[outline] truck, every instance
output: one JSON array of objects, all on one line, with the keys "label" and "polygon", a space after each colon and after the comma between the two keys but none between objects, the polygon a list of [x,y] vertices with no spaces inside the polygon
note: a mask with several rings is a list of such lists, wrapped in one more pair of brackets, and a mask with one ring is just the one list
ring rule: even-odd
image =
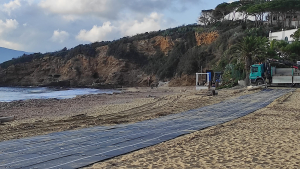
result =
[{"label": "truck", "polygon": [[[299,60],[296,65],[292,63],[287,61],[281,61],[273,59],[268,59],[265,63],[257,64],[252,65],[250,70],[251,70],[249,77],[251,84],[261,85],[264,84],[275,86],[285,85],[292,85],[290,86],[299,85],[300,83],[300,71],[298,68]],[[274,64],[281,68],[277,68],[276,66],[271,66],[271,64]]]}]

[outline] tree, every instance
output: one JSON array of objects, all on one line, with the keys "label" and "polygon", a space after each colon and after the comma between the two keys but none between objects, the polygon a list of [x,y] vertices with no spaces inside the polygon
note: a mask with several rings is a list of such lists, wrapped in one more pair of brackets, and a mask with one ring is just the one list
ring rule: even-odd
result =
[{"label": "tree", "polygon": [[241,5],[240,1],[237,1],[233,2],[228,5],[228,9],[231,14],[232,12],[232,20],[235,20],[236,18],[235,19],[236,15],[236,11]]},{"label": "tree", "polygon": [[298,41],[296,41],[290,44],[287,42],[283,40],[281,41],[275,41],[275,40],[271,42],[272,49],[274,50],[276,54],[279,58],[284,59],[290,60],[294,62],[300,59],[300,42]]},{"label": "tree", "polygon": [[204,24],[205,27],[210,23],[212,14],[213,11],[211,10],[202,10],[202,11],[199,18],[198,17],[198,21],[200,24]]},{"label": "tree", "polygon": [[252,1],[242,1],[240,6],[237,10],[237,12],[241,12],[243,14],[243,18],[244,22],[248,23],[247,22],[248,16],[249,14],[247,10],[249,8],[256,3]]},{"label": "tree", "polygon": [[226,15],[230,14],[233,11],[233,7],[229,4],[231,3],[224,3],[226,2],[222,3],[218,5],[217,6],[213,12],[213,17],[217,19],[218,20],[224,20]]},{"label": "tree", "polygon": [[[296,15],[300,10],[300,0],[271,0],[273,1],[267,0],[247,0],[243,1],[240,1],[234,5],[232,6],[236,6],[238,7],[237,11],[243,13],[243,19],[247,22],[248,15],[251,15],[255,17],[256,25],[257,26],[261,25],[262,21],[263,21],[266,14],[268,14],[268,19],[272,22],[273,17],[280,19],[277,23],[282,25],[282,27],[291,26],[291,23],[294,15]],[[233,10],[232,9],[231,4],[226,7],[225,7],[224,3],[221,4],[217,6],[222,6],[223,4],[223,11],[226,9],[230,9],[229,11]]]},{"label": "tree", "polygon": [[290,36],[291,37],[295,39],[295,41],[299,41],[300,35],[300,27],[295,33]]},{"label": "tree", "polygon": [[246,72],[246,81],[247,85],[249,83],[249,79],[248,76],[250,72],[250,67],[253,61],[263,61],[266,54],[267,38],[263,37],[247,36],[248,37],[244,37],[243,40],[232,47],[231,46],[230,51],[234,54],[236,54],[241,57],[245,64],[244,63],[244,68]]},{"label": "tree", "polygon": [[300,55],[300,43],[299,41],[295,41],[297,42],[294,42],[290,44],[288,44],[284,49],[283,47],[283,51],[287,54],[287,59],[294,61],[294,62],[300,59],[299,57]]},{"label": "tree", "polygon": [[258,26],[262,25],[265,12],[266,8],[265,7],[265,3],[261,3],[259,4],[258,4],[251,6],[247,9],[247,12],[255,17],[255,19],[256,27],[260,27]]}]

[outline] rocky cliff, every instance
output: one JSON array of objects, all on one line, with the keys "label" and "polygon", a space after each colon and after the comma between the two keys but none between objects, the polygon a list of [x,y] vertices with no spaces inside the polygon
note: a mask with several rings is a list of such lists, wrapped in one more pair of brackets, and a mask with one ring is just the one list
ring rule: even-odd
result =
[{"label": "rocky cliff", "polygon": [[[166,30],[141,34],[131,37],[125,37],[115,41],[109,42],[97,42],[85,45],[79,45],[69,50],[65,48],[60,51],[45,54],[37,53],[25,56],[5,62],[0,65],[0,86],[43,86],[88,87],[110,87],[133,86],[147,86],[153,84],[157,84],[158,80],[173,81],[172,86],[181,85],[194,85],[194,73],[210,68],[212,64],[218,63],[218,55],[222,54],[228,45],[222,42],[213,43],[219,39],[227,41],[232,34],[231,32],[221,36],[217,30],[212,31],[208,28],[206,30],[196,25],[189,25]],[[219,48],[220,44],[223,47]]]},{"label": "rocky cliff", "polygon": [[[155,81],[155,76],[147,75],[142,69],[141,65],[136,64],[125,59],[118,59],[113,56],[109,56],[108,53],[109,46],[107,45],[96,48],[96,57],[91,57],[81,54],[75,56],[68,59],[61,57],[47,56],[24,63],[14,64],[5,69],[0,69],[0,82],[1,86],[77,86],[109,87],[124,86],[146,86]],[[170,37],[157,36],[150,39],[135,41],[132,43],[137,51],[139,53],[149,57],[155,55],[158,49],[166,54],[171,50],[174,45],[174,43]]]}]

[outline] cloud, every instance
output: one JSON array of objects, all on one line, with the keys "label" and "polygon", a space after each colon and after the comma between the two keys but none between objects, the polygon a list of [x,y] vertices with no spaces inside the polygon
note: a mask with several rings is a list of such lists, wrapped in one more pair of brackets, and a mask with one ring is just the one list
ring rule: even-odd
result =
[{"label": "cloud", "polygon": [[44,10],[53,14],[64,15],[63,19],[64,18],[72,21],[75,19],[81,18],[79,16],[83,17],[83,15],[90,15],[98,17],[106,20],[107,21],[116,20],[122,18],[124,13],[130,11],[135,13],[144,14],[148,14],[153,12],[162,11],[168,9],[174,9],[175,5],[176,7],[180,6],[180,11],[187,10],[186,4],[190,4],[189,5],[201,2],[201,0],[72,0],[72,2],[69,0],[43,0],[39,3],[39,7],[43,8]]},{"label": "cloud", "polygon": [[4,7],[3,11],[7,12],[10,16],[11,12],[11,11],[16,9],[20,7],[21,7],[21,5],[20,0],[16,0],[12,1],[8,2],[10,3],[6,3],[2,6]]},{"label": "cloud", "polygon": [[72,0],[72,2],[69,0],[55,0],[57,1],[49,0],[44,0],[39,3],[40,7],[52,13],[57,14],[61,14],[66,16],[68,17],[64,17],[65,19],[72,18],[72,19],[77,18],[74,16],[87,15],[93,15],[101,17],[110,18],[115,18],[115,15],[120,7],[118,4],[120,4],[118,1],[114,0]]},{"label": "cloud", "polygon": [[0,35],[4,32],[10,31],[17,28],[18,26],[18,22],[14,19],[6,19],[6,20],[5,22],[1,20],[0,21]]},{"label": "cloud", "polygon": [[56,0],[54,3],[53,0],[44,0],[40,2],[39,6],[50,11],[54,13],[65,14],[81,14],[95,12],[100,12],[104,10],[105,9],[103,7],[107,6],[108,1],[106,0],[99,1],[95,0],[84,1],[82,0],[72,0],[72,2],[71,2],[68,0]]},{"label": "cloud", "polygon": [[80,19],[80,17],[79,16],[71,15],[64,15],[62,18],[68,21],[74,21]]},{"label": "cloud", "polygon": [[[13,44],[21,44],[25,51],[36,52],[45,52],[54,51],[64,47],[71,48],[81,43],[89,42],[114,40],[126,36],[131,36],[136,34],[168,28],[182,24],[181,22],[178,22],[179,15],[184,14],[183,10],[191,9],[190,6],[204,0],[4,0],[0,5],[0,38],[2,41],[1,45],[7,44],[9,48]],[[189,18],[192,14],[188,16],[181,16],[185,19],[184,17]]]},{"label": "cloud", "polygon": [[26,1],[30,6],[33,5],[36,0],[23,0]]},{"label": "cloud", "polygon": [[63,43],[69,36],[69,33],[65,31],[63,31],[55,30],[53,33],[52,37],[51,38],[52,41],[55,42]]},{"label": "cloud", "polygon": [[76,37],[77,40],[82,41],[94,42],[97,41],[106,41],[115,39],[117,37],[128,36],[132,36],[141,33],[158,30],[167,27],[166,21],[163,20],[163,15],[155,12],[148,15],[150,16],[144,17],[140,22],[139,20],[127,19],[123,21],[115,22],[113,24],[110,22],[106,22],[101,26],[94,25],[90,30],[84,30],[86,29],[80,30],[80,31]]},{"label": "cloud", "polygon": [[23,45],[16,43],[8,41],[1,39],[0,40],[0,46],[5,47],[10,49],[19,50],[24,50]]},{"label": "cloud", "polygon": [[155,12],[153,13],[151,13],[149,17],[145,17],[140,23],[138,20],[130,21],[123,21],[120,27],[121,31],[122,32],[124,36],[131,36],[140,33],[157,30],[161,29],[161,28],[163,24],[162,22],[164,21],[162,19],[163,17],[164,16],[159,14]]},{"label": "cloud", "polygon": [[81,41],[90,41],[88,42],[103,41],[109,40],[111,39],[107,39],[110,34],[116,29],[113,25],[112,27],[110,22],[106,22],[102,24],[104,25],[98,27],[97,25],[94,25],[92,29],[88,31],[84,29],[80,31],[76,38],[77,39]]}]

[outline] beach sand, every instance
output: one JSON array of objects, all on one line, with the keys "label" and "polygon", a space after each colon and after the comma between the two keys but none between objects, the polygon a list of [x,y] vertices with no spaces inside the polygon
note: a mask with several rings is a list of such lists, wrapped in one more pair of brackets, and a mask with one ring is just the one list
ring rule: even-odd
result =
[{"label": "beach sand", "polygon": [[297,91],[286,95],[278,99],[265,108],[259,110],[251,114],[220,125],[215,126],[187,135],[150,147],[105,161],[98,163],[86,168],[87,169],[114,168],[252,168],[300,168],[300,106],[299,102],[300,98],[300,91],[298,88]]},{"label": "beach sand", "polygon": [[[199,131],[153,146],[86,167],[90,169],[107,168],[300,168],[300,106],[299,102],[300,96],[300,88],[297,91],[286,95],[276,100],[267,107],[235,120]],[[196,91],[194,87],[180,87],[174,88],[161,87],[157,88],[128,88],[119,94],[105,95],[92,95],[80,96],[72,99],[60,100],[55,99],[22,101],[7,103],[0,103],[0,116],[16,116],[16,121],[0,124],[0,141],[39,135],[60,131],[103,125],[112,125],[126,123],[132,123],[180,112],[205,106],[243,95],[258,91],[248,91],[244,88],[220,90],[217,96],[207,96],[207,91]]]},{"label": "beach sand", "polygon": [[0,103],[0,116],[15,116],[16,120],[12,122],[0,124],[0,141],[15,139],[46,134],[53,132],[78,129],[95,126],[120,124],[127,123],[131,123],[151,119],[170,114],[178,113],[204,106],[220,102],[229,98],[255,92],[254,90],[250,92],[245,89],[230,89],[220,90],[218,96],[207,96],[208,92],[205,90],[198,91],[193,87],[160,87],[151,89],[150,87],[147,88],[130,88],[124,89],[120,94],[104,94],[79,96],[75,98],[60,100],[56,99],[36,100],[18,101],[7,103]]}]

